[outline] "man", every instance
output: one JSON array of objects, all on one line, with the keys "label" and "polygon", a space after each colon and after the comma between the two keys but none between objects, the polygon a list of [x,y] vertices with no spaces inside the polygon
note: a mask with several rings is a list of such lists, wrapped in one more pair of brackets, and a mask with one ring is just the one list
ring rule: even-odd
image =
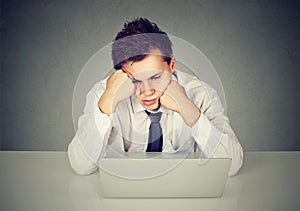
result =
[{"label": "man", "polygon": [[96,171],[99,159],[105,156],[106,151],[111,150],[122,152],[160,152],[173,153],[181,151],[200,151],[209,157],[229,157],[233,159],[229,174],[232,175],[236,174],[242,165],[243,153],[241,146],[229,124],[228,118],[224,114],[224,110],[216,91],[200,80],[188,74],[175,70],[176,60],[172,53],[171,42],[166,33],[160,30],[157,25],[144,18],[139,18],[124,24],[124,28],[117,35],[112,46],[112,55],[115,71],[107,78],[99,82],[92,88],[87,96],[83,115],[79,118],[78,131],[67,149],[71,166],[79,175],[86,175]]}]

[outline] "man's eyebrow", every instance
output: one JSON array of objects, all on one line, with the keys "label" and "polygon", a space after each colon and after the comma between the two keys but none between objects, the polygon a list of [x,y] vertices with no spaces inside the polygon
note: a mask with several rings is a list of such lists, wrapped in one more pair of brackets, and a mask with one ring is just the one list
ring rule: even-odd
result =
[{"label": "man's eyebrow", "polygon": [[131,78],[134,78],[133,74],[132,74],[128,71],[127,70],[124,66],[121,66],[121,68],[123,71],[124,72],[128,74]]},{"label": "man's eyebrow", "polygon": [[133,76],[131,80],[134,82],[141,82],[141,80],[139,80],[134,77]]}]

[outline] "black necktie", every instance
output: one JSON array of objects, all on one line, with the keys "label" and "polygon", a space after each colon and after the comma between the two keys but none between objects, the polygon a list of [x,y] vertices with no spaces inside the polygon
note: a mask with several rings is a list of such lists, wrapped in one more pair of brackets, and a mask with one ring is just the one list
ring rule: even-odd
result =
[{"label": "black necktie", "polygon": [[147,152],[160,152],[162,151],[163,139],[162,130],[159,122],[161,118],[162,113],[161,112],[153,113],[146,111],[147,114],[151,121],[151,123],[149,129],[149,136],[148,141]]}]

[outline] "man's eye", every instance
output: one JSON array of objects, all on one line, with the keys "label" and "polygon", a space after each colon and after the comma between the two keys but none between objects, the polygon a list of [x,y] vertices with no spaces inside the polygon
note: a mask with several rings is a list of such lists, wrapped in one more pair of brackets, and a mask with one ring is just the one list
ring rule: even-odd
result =
[{"label": "man's eye", "polygon": [[150,79],[155,80],[156,80],[160,78],[162,76],[159,75],[157,76],[155,76]]}]

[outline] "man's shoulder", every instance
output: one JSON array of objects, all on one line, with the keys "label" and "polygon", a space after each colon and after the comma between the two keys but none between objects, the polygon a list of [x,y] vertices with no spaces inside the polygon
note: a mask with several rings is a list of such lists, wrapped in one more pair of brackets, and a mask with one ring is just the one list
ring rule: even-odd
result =
[{"label": "man's shoulder", "polygon": [[106,78],[98,81],[92,84],[92,85],[87,94],[87,96],[91,95],[93,96],[95,95],[99,97],[100,96],[101,96],[104,91],[106,87],[106,83],[108,78],[107,76]]}]

